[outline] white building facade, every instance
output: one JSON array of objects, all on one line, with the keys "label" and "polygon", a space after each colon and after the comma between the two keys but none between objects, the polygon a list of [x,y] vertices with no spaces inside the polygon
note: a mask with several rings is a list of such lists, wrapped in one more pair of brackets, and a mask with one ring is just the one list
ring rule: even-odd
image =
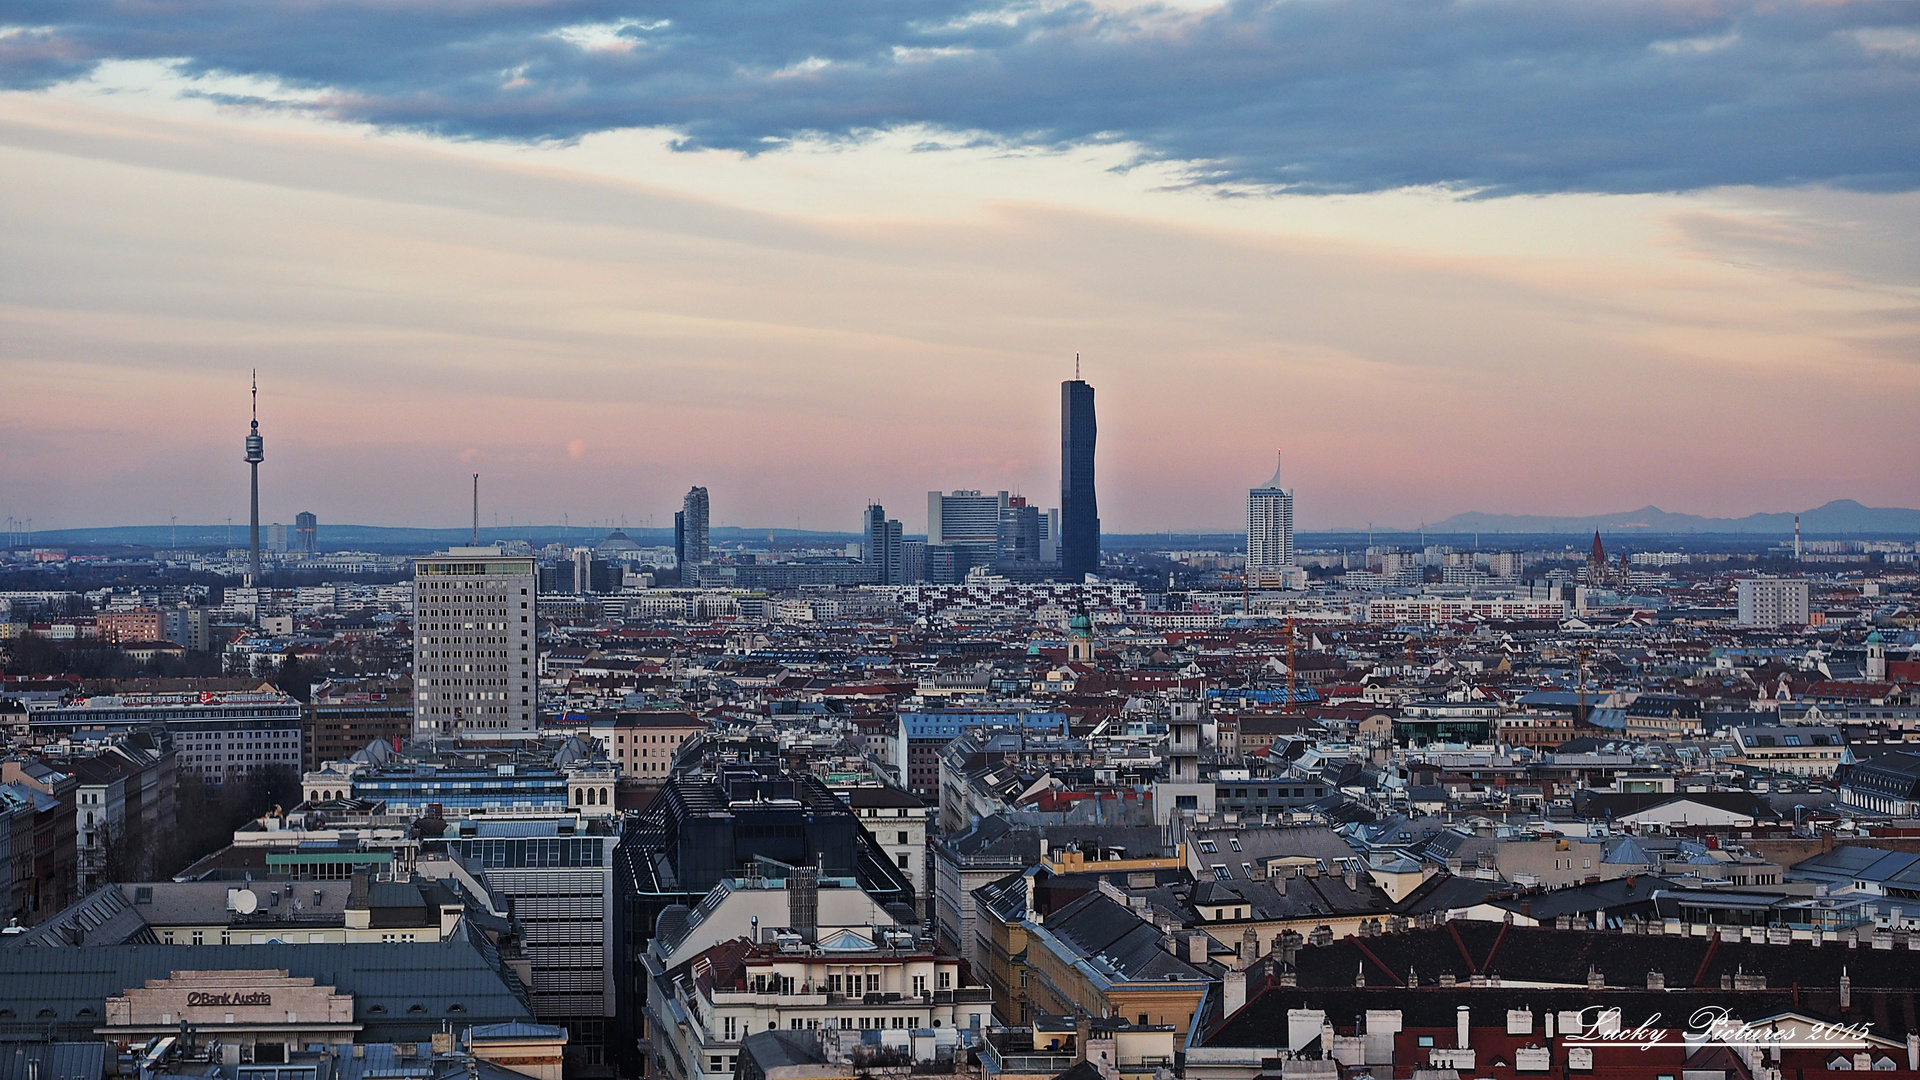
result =
[{"label": "white building facade", "polygon": [[537,571],[532,556],[509,556],[497,547],[456,547],[445,553],[415,559],[414,690],[416,735],[441,735],[531,732],[537,727],[535,666]]},{"label": "white building facade", "polygon": [[1247,572],[1251,575],[1260,570],[1272,570],[1295,565],[1294,536],[1294,496],[1292,490],[1281,487],[1281,471],[1277,461],[1275,473],[1267,485],[1249,490],[1247,528],[1248,533]]},{"label": "white building facade", "polygon": [[1809,589],[1807,581],[1769,578],[1756,578],[1739,581],[1737,588],[1739,625],[1768,629],[1786,626],[1806,626],[1809,620]]}]

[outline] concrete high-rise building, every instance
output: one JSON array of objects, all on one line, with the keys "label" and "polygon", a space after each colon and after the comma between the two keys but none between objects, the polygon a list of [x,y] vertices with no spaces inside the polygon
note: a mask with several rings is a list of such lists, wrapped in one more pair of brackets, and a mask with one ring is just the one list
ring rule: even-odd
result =
[{"label": "concrete high-rise building", "polygon": [[899,521],[886,519],[884,508],[878,504],[870,504],[867,508],[864,521],[866,538],[863,547],[863,561],[878,568],[875,584],[892,585],[905,583],[905,555],[902,525]]},{"label": "concrete high-rise building", "polygon": [[1246,562],[1249,570],[1270,569],[1295,565],[1294,534],[1294,493],[1281,485],[1281,469],[1277,460],[1275,474],[1267,484],[1249,490],[1247,516],[1248,545]]},{"label": "concrete high-rise building", "polygon": [[958,583],[972,567],[986,565],[995,560],[999,544],[1001,513],[1010,502],[1006,491],[989,494],[976,490],[957,490],[947,494],[936,491],[928,492],[928,539],[926,549],[926,576],[929,581],[942,584]]},{"label": "concrete high-rise building", "polygon": [[295,550],[305,554],[314,554],[318,552],[317,537],[317,517],[311,512],[301,512],[296,515],[294,531],[295,539]]},{"label": "concrete high-rise building", "polygon": [[263,440],[260,434],[257,416],[257,371],[252,384],[252,418],[250,431],[245,441],[245,461],[249,464],[251,488],[250,549],[249,573],[245,584],[250,587],[254,586],[260,575],[260,525],[258,467],[264,458]]},{"label": "concrete high-rise building", "polygon": [[696,486],[691,488],[683,500],[683,509],[676,517],[677,552],[683,571],[682,584],[691,584],[685,576],[686,568],[701,566],[710,560],[709,537],[709,497],[707,488]]},{"label": "concrete high-rise building", "polygon": [[275,521],[269,526],[268,535],[268,549],[273,552],[283,554],[289,550],[289,531],[286,525]]},{"label": "concrete high-rise building", "polygon": [[956,490],[950,493],[928,492],[928,544],[978,543],[991,546],[997,542],[1001,512],[1010,502],[1006,490],[989,495],[977,490]]},{"label": "concrete high-rise building", "polygon": [[211,616],[205,608],[177,608],[164,611],[164,637],[192,652],[205,652],[210,650],[212,642]]},{"label": "concrete high-rise building", "polygon": [[928,546],[923,540],[905,540],[902,545],[902,584],[925,581],[928,577]]},{"label": "concrete high-rise building", "polygon": [[1758,578],[1741,580],[1737,586],[1739,625],[1769,629],[1787,626],[1806,626],[1809,620],[1809,586],[1805,580]]},{"label": "concrete high-rise building", "polygon": [[1063,575],[1070,580],[1081,580],[1086,574],[1097,574],[1100,567],[1100,529],[1095,488],[1095,457],[1097,430],[1094,387],[1077,378],[1062,383],[1061,519],[1060,563]]},{"label": "concrete high-rise building", "polygon": [[576,547],[571,554],[570,564],[572,579],[571,592],[575,595],[586,595],[595,592],[593,585],[593,550],[586,547]]},{"label": "concrete high-rise building", "polygon": [[533,731],[538,728],[535,678],[538,580],[535,560],[530,556],[510,556],[497,546],[458,548],[414,560],[414,678],[415,732],[424,735],[476,735]]}]

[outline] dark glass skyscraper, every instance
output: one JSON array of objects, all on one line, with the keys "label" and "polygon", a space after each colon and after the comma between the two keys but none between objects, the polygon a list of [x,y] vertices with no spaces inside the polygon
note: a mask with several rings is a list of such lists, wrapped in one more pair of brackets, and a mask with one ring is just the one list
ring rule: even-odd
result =
[{"label": "dark glass skyscraper", "polygon": [[1062,430],[1060,519],[1061,523],[1061,570],[1066,579],[1077,580],[1099,570],[1100,532],[1095,485],[1095,450],[1097,429],[1095,415],[1094,388],[1085,381],[1076,379],[1062,383]]}]

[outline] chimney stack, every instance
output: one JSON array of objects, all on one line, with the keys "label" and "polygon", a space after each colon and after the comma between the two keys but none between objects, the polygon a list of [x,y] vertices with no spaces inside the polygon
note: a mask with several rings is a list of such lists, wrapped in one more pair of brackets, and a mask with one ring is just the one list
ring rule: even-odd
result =
[{"label": "chimney stack", "polygon": [[1468,1005],[1459,1005],[1456,1009],[1456,1027],[1457,1047],[1461,1049],[1468,1049],[1470,1042],[1470,1010]]},{"label": "chimney stack", "polygon": [[1223,1019],[1239,1011],[1246,1004],[1248,975],[1246,969],[1229,970],[1225,975],[1223,982],[1222,1013]]}]

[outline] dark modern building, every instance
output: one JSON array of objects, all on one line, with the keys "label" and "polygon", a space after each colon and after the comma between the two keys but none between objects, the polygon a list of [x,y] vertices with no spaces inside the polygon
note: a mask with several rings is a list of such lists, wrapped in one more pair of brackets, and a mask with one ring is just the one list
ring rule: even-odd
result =
[{"label": "dark modern building", "polygon": [[697,907],[724,878],[746,877],[761,860],[816,869],[821,876],[850,877],[903,922],[915,922],[913,885],[843,801],[812,774],[787,772],[769,765],[723,765],[715,775],[687,774],[673,777],[639,819],[631,819],[614,854],[616,1014],[622,1024],[635,1025],[644,1012],[648,975],[644,959],[660,913],[673,904]]},{"label": "dark modern building", "polygon": [[686,526],[685,511],[681,510],[674,513],[674,551],[677,568],[681,568],[682,572],[681,584],[690,584],[697,583],[688,580],[684,573],[684,568],[687,564],[686,559],[686,537],[685,532]]},{"label": "dark modern building", "polygon": [[1061,569],[1065,578],[1076,581],[1099,570],[1100,530],[1095,489],[1096,428],[1094,388],[1084,381],[1077,379],[1062,383],[1061,520]]},{"label": "dark modern building", "polygon": [[863,554],[867,563],[876,569],[874,583],[884,585],[905,584],[902,524],[897,520],[888,519],[882,506],[878,504],[869,504],[864,519],[866,538]]},{"label": "dark modern building", "polygon": [[297,514],[295,520],[295,550],[301,553],[310,554],[317,553],[317,518],[315,514],[303,511]]},{"label": "dark modern building", "polygon": [[689,575],[690,569],[697,578],[697,568],[709,561],[709,524],[710,502],[707,488],[696,486],[691,488],[683,500],[683,508],[675,517],[676,539],[676,555],[682,570],[681,584],[688,585],[697,583]]}]

